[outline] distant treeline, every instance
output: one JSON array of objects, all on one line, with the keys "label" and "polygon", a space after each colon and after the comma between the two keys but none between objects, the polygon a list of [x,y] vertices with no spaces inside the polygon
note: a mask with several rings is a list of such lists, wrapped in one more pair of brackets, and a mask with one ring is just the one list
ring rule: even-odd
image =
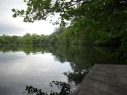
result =
[{"label": "distant treeline", "polygon": [[110,37],[107,33],[107,35],[102,32],[103,33],[95,31],[92,33],[90,32],[89,34],[89,29],[84,30],[80,31],[80,32],[73,27],[71,26],[67,27],[61,26],[57,28],[56,28],[54,32],[52,34],[48,35],[43,35],[45,34],[40,35],[27,33],[25,35],[21,36],[14,35],[12,36],[7,35],[3,34],[4,35],[0,36],[0,44],[70,44],[68,45],[73,44],[87,44],[91,45],[89,44],[100,45],[120,45],[121,43],[122,36],[118,35],[110,35]]},{"label": "distant treeline", "polygon": [[12,35],[14,36],[5,35],[5,34],[1,36],[0,37],[0,44],[35,44],[48,43],[46,42],[48,37],[48,36],[42,34],[42,35],[33,34],[31,35],[30,33],[26,33],[26,34],[22,36]]},{"label": "distant treeline", "polygon": [[43,35],[45,34],[39,35],[35,33],[34,34],[26,33],[26,34],[22,36],[12,35],[13,36],[2,34],[4,35],[0,36],[0,44],[53,44],[57,42],[58,38],[58,37],[60,34],[61,33],[64,31],[65,27],[59,27],[61,28],[56,28],[54,32],[52,34],[48,35]]}]

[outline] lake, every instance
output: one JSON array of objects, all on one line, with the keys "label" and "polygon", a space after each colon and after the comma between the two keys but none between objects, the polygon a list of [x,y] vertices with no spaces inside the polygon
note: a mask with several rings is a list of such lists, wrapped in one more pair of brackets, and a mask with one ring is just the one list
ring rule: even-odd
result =
[{"label": "lake", "polygon": [[[61,90],[63,86],[63,84],[70,85],[70,90],[74,90],[77,86],[87,74],[88,73],[89,73],[91,69],[94,64],[119,64],[121,61],[120,65],[125,63],[120,60],[116,59],[115,58],[114,56],[117,49],[117,47],[107,47],[87,46],[67,46],[63,45],[57,46],[46,45],[48,46],[40,45],[2,45],[4,46],[0,46],[0,95],[28,95],[28,87],[26,91],[26,86],[29,87],[40,89],[48,94],[52,92],[56,92],[60,93]],[[33,94],[35,93],[30,93]]]}]

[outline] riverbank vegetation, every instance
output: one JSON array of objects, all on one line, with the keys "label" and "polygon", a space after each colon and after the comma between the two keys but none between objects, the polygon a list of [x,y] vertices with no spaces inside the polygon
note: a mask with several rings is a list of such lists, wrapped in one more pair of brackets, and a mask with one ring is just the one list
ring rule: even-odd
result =
[{"label": "riverbank vegetation", "polygon": [[67,27],[61,26],[57,28],[56,28],[52,34],[48,35],[43,35],[45,34],[40,35],[27,33],[26,34],[22,36],[12,35],[13,36],[5,35],[5,34],[1,36],[0,37],[0,44],[59,44],[74,45],[74,44],[77,45],[117,45],[117,46],[124,42],[127,42],[123,40],[126,40],[126,37],[121,36],[120,33],[116,35],[106,35],[106,33],[100,32],[95,31],[96,33],[97,34],[93,33],[89,33],[89,34],[86,32],[91,30],[89,29],[88,29],[80,31],[76,31],[74,27],[72,26]]},{"label": "riverbank vegetation", "polygon": [[[64,46],[69,45],[98,45],[105,46],[103,45],[107,46],[108,45],[112,46],[117,45],[117,49],[115,49],[114,53],[112,55],[114,59],[117,59],[124,60],[124,62],[126,62],[127,50],[126,51],[127,46],[126,43],[127,41],[126,37],[118,36],[119,35],[115,36],[113,35],[109,37],[108,36],[103,38],[102,37],[102,36],[99,37],[101,38],[96,39],[95,35],[90,34],[86,34],[82,32],[84,31],[79,32],[75,31],[72,30],[75,29],[71,26],[67,27],[60,26],[60,27],[55,29],[55,30],[52,34],[48,35],[42,35],[44,34],[40,35],[27,33],[26,34],[22,36],[18,36],[14,35],[13,36],[5,35],[0,36],[0,43],[1,47],[4,45],[11,44],[16,45],[14,44],[23,45],[33,45],[31,46],[40,45],[66,45]],[[102,34],[98,34],[99,35],[101,35]],[[31,47],[27,48],[30,49],[30,48]],[[97,32],[96,34],[97,36]]]},{"label": "riverbank vegetation", "polygon": [[[27,5],[27,9],[25,10],[12,9],[13,13],[14,11],[13,17],[15,17],[20,16],[24,18],[23,21],[26,22],[32,22],[39,20],[46,20],[46,19],[50,21],[54,24],[59,24],[67,27],[63,30],[59,30],[62,27],[58,27],[59,32],[55,32],[49,36],[45,36],[44,39],[47,39],[45,43],[53,43],[72,44],[85,44],[104,45],[117,45],[126,44],[127,40],[127,21],[126,23],[127,16],[126,18],[127,13],[127,9],[126,4],[127,6],[127,1],[125,0],[69,0],[71,1],[58,0],[52,1],[54,0],[40,0],[42,1],[34,0],[23,0],[25,1]],[[59,18],[56,22],[52,22],[52,20],[51,16],[56,16],[54,15],[59,14]],[[47,41],[49,38],[51,40]]]},{"label": "riverbank vegetation", "polygon": [[[19,37],[20,42],[26,44],[33,43],[31,44],[36,44],[40,43],[45,44],[49,43],[54,44],[70,44],[68,45],[75,44],[100,45],[116,45],[120,46],[116,51],[116,55],[125,60],[126,60],[127,52],[126,48],[127,46],[127,16],[126,18],[127,12],[127,1],[125,0],[68,0],[40,0],[42,1],[36,0],[24,0],[27,6],[27,9],[25,10],[12,9],[14,18],[19,17],[17,16],[23,17],[23,21],[25,22],[29,22],[33,23],[34,21],[43,20],[48,20],[52,22],[54,24],[59,24],[60,26],[55,32],[50,35],[40,35],[42,36],[26,34],[22,37]],[[54,22],[52,21],[52,17],[54,17],[57,13],[59,16],[58,20]],[[2,41],[7,41],[2,39]]]}]

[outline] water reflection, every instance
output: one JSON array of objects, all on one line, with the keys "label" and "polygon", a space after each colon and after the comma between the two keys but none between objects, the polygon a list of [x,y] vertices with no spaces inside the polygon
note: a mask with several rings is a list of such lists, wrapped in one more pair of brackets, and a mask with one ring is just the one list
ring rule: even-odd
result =
[{"label": "water reflection", "polygon": [[[71,68],[68,62],[61,64],[60,62],[56,62],[55,63],[54,58],[51,53],[31,55],[27,56],[23,53],[22,52],[14,53],[8,52],[10,53],[4,53],[6,54],[1,53],[0,54],[1,55],[3,54],[2,59],[4,61],[0,61],[0,95],[22,95],[22,94],[24,91],[24,87],[27,85],[31,85],[35,87],[40,88],[48,92],[49,92],[49,82],[53,81],[51,80],[56,80],[60,81],[67,82],[67,78],[66,77],[62,75],[62,71],[63,72],[70,70],[71,72]],[[53,87],[52,90],[57,91],[57,88]],[[10,58],[7,58],[8,57]]]},{"label": "water reflection", "polygon": [[85,68],[75,69],[71,72],[70,71],[62,73],[67,76],[68,80],[69,83],[74,82],[76,86],[80,83],[81,83],[84,77],[91,71],[91,67],[87,68],[83,67]]},{"label": "water reflection", "polygon": [[55,56],[54,57],[55,61],[58,61],[62,63],[67,62],[73,62],[77,64],[77,63],[86,64],[87,67],[88,65],[88,67],[95,64],[95,63],[108,64],[120,64],[118,63],[124,64],[126,63],[125,60],[122,59],[124,55],[125,54],[119,55],[120,53],[117,51],[121,48],[117,47],[106,47],[90,46],[76,46],[72,45],[72,46],[61,45],[57,46],[58,45],[53,46],[49,45],[45,46],[47,45],[3,45],[1,46],[0,47],[0,51],[2,51],[4,53],[11,52],[9,51],[13,52],[22,51],[26,53],[26,55],[30,55],[31,53],[33,54],[37,54],[39,52],[42,54],[46,53],[50,53]]},{"label": "water reflection", "polygon": [[[57,82],[62,83],[66,83],[66,85],[70,85],[71,89],[68,92],[73,90],[75,85],[77,86],[82,80],[90,71],[92,66],[95,64],[99,63],[104,64],[118,64],[118,63],[122,64],[126,64],[126,62],[121,60],[117,59],[114,55],[117,49],[117,47],[102,47],[82,46],[63,46],[65,45],[57,46],[49,46],[51,45],[46,46],[40,45],[36,46],[30,45],[22,45],[17,46],[13,45],[10,45],[6,46],[0,46],[0,94],[3,95],[14,95],[14,94],[18,95],[27,94],[25,93],[24,92],[24,88],[27,84],[31,89],[38,88],[39,88],[43,91],[47,92],[47,94],[56,92],[60,95],[60,91],[61,91],[57,86],[59,85],[53,86]],[[49,87],[49,85],[50,81],[51,83]],[[51,85],[52,87],[50,90]],[[32,86],[32,87],[29,86],[33,85]],[[61,88],[62,90],[62,85]]]},{"label": "water reflection", "polygon": [[54,85],[57,86],[58,90],[59,89],[61,90],[58,92],[51,91],[49,94],[48,93],[41,90],[42,89],[35,88],[32,86],[26,86],[26,89],[25,89],[29,95],[30,94],[42,95],[71,95],[72,93],[72,88],[70,84],[68,83],[63,82],[59,81],[61,82],[57,81],[52,81],[52,83],[50,83],[50,86],[53,87]]}]

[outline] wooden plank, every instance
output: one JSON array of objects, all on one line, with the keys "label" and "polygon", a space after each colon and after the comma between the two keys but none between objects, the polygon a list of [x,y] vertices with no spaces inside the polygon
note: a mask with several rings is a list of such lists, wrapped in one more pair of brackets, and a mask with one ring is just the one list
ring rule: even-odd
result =
[{"label": "wooden plank", "polygon": [[127,65],[113,65],[103,64],[105,65],[99,64],[95,64],[97,65],[94,65],[91,71],[83,80],[83,81],[74,92],[72,95],[127,95]]}]

